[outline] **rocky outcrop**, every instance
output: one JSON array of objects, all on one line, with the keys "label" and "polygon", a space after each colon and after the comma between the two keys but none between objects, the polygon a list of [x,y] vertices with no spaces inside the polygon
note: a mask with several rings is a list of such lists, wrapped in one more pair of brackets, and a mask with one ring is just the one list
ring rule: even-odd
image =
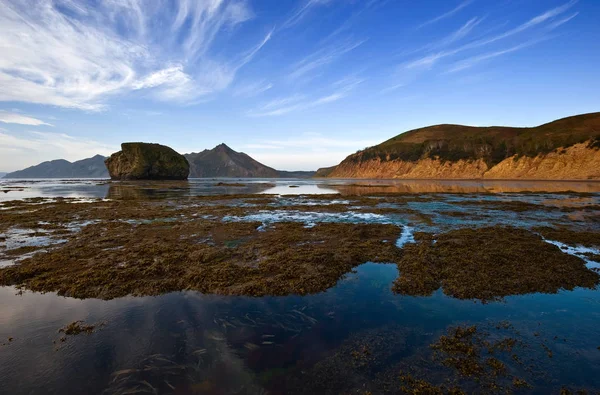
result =
[{"label": "rocky outcrop", "polygon": [[116,180],[184,180],[188,178],[190,166],[186,158],[169,147],[158,144],[144,143],[123,143],[121,146],[122,150],[112,155],[106,159],[105,163],[110,175],[111,179]]},{"label": "rocky outcrop", "polygon": [[549,180],[600,180],[600,112],[566,118],[532,128],[490,127],[474,127],[458,125],[437,125],[406,132],[379,145],[365,149],[349,156],[331,171],[317,172],[323,176],[339,178],[453,179],[526,179]]}]

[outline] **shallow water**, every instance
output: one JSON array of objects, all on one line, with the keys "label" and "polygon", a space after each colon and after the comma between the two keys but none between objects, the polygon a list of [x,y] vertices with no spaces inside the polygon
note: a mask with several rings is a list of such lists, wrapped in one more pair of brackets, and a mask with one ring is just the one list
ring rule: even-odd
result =
[{"label": "shallow water", "polygon": [[[527,355],[548,375],[561,384],[600,388],[600,352],[596,349],[600,333],[600,295],[595,291],[579,290],[552,295],[538,294],[507,298],[505,302],[484,305],[448,298],[439,292],[427,298],[397,296],[390,291],[390,284],[397,275],[395,265],[365,264],[328,292],[305,297],[273,297],[259,298],[206,296],[195,293],[174,293],[158,297],[126,298],[111,301],[81,300],[29,293],[17,296],[12,288],[0,288],[0,339],[14,338],[8,345],[2,346],[0,357],[0,382],[5,393],[98,393],[108,387],[108,393],[117,393],[144,381],[161,391],[169,391],[166,382],[189,392],[195,384],[230,394],[245,388],[241,393],[259,393],[263,389],[281,393],[302,388],[288,388],[285,384],[306,379],[312,362],[326,358],[355,334],[370,333],[389,328],[402,328],[406,346],[402,355],[390,362],[408,361],[428,352],[428,346],[450,325],[466,323],[492,327],[498,322],[508,319],[530,345]],[[97,332],[89,335],[83,334],[60,343],[59,328],[77,319],[107,323]],[[156,371],[138,372],[148,366],[147,357],[160,354]],[[186,366],[190,372],[170,371],[169,366]],[[541,375],[539,388],[554,388]],[[552,359],[546,356],[542,343],[553,351]],[[123,372],[123,379],[115,383],[115,372]]]},{"label": "shallow water", "polygon": [[[431,345],[452,325],[476,324],[494,336],[503,334],[497,323],[509,320],[514,328],[509,333],[528,346],[515,354],[526,363],[510,365],[512,376],[526,377],[536,393],[558,393],[562,386],[600,390],[600,290],[577,289],[552,295],[536,294],[507,297],[502,302],[482,303],[451,298],[439,291],[428,297],[412,297],[393,294],[390,287],[399,274],[395,265],[364,263],[329,290],[315,295],[258,298],[205,295],[194,292],[180,292],[154,297],[129,297],[106,301],[92,299],[82,300],[29,292],[19,293],[12,287],[0,287],[0,386],[2,393],[55,394],[123,394],[134,390],[143,393],[334,393],[369,387],[370,383],[432,359]],[[23,190],[0,194],[2,201],[31,197],[64,197],[126,199],[166,199],[210,194],[263,193],[309,195],[315,192],[364,194],[407,190],[419,194],[419,199],[406,203],[406,207],[428,216],[425,222],[406,214],[312,212],[284,209],[225,219],[233,221],[260,221],[267,227],[282,221],[299,221],[309,227],[318,222],[390,223],[399,225],[397,247],[413,242],[413,232],[508,224],[524,227],[563,224],[584,230],[600,230],[595,210],[578,217],[562,211],[511,211],[492,209],[480,203],[513,201],[563,207],[600,204],[600,184],[589,182],[574,183],[528,182],[457,182],[358,180],[191,180],[183,184],[141,183],[108,183],[104,181],[1,181],[0,187],[23,186]],[[383,341],[394,352],[372,351],[378,362],[368,369],[346,364],[351,350],[361,350],[365,342],[373,346],[375,338]],[[48,243],[44,235],[34,230],[14,229],[0,238],[0,248]],[[59,329],[76,320],[103,324],[95,333],[63,337]],[[280,197],[276,204],[284,207],[322,205],[318,197]],[[564,252],[578,254],[596,251],[564,246]],[[350,204],[343,195],[329,204]],[[216,186],[218,182],[241,183],[245,186]],[[587,195],[559,193],[568,191],[593,192]],[[440,366],[426,372],[434,376]],[[457,191],[468,191],[468,195],[455,195]],[[390,207],[394,205],[383,203],[377,207]],[[591,265],[598,264],[581,255]],[[426,192],[436,192],[435,199]],[[493,194],[489,191],[512,191]]]},{"label": "shallow water", "polygon": [[[143,199],[231,194],[262,193],[288,195],[341,193],[346,194],[397,193],[498,193],[521,192],[600,192],[600,182],[588,181],[484,181],[454,180],[450,181],[438,180],[367,180],[345,179],[234,179],[216,178],[212,179],[194,179],[178,182],[124,182],[101,179],[0,179],[0,201],[39,197],[53,198],[58,197],[83,198]],[[241,184],[234,187],[230,184]]]}]

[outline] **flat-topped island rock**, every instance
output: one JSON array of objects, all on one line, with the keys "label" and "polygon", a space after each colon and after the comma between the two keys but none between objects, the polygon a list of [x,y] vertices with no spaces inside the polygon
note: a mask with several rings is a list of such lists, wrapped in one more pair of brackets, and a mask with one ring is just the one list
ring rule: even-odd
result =
[{"label": "flat-topped island rock", "polygon": [[105,160],[105,163],[110,175],[111,179],[116,180],[187,180],[189,173],[189,164],[185,157],[169,147],[158,144],[148,143],[133,142],[129,143],[123,143],[119,152],[113,154]]}]

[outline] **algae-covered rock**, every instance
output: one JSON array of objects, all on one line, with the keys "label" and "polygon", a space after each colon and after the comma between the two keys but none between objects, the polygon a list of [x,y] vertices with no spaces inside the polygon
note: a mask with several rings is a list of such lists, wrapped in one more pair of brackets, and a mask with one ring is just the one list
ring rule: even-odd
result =
[{"label": "algae-covered rock", "polygon": [[122,150],[111,155],[105,162],[111,178],[115,180],[184,180],[188,178],[189,172],[189,164],[185,157],[181,155],[169,147],[158,144],[144,143],[123,143],[121,146]]}]

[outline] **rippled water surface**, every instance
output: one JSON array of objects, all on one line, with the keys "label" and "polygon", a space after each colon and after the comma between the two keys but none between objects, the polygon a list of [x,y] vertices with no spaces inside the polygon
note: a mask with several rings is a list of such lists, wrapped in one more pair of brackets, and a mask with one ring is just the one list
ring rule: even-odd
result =
[{"label": "rippled water surface", "polygon": [[[517,393],[557,393],[563,388],[600,391],[600,290],[588,289],[507,297],[502,301],[486,303],[450,298],[440,290],[427,297],[404,296],[393,293],[391,287],[399,272],[394,264],[363,263],[327,291],[307,296],[255,297],[205,295],[195,292],[178,292],[152,297],[127,297],[110,300],[64,298],[52,293],[21,292],[13,287],[0,287],[0,392],[8,394],[121,394],[146,393],[191,394],[376,393],[407,370],[437,378],[444,377],[444,366],[428,365],[434,356],[430,346],[454,325],[476,325],[491,337],[510,335],[524,345],[507,358],[520,361],[509,366],[511,377],[526,377],[531,388],[514,388]],[[399,225],[397,247],[414,242],[414,231],[442,231],[466,227],[509,225],[526,228],[567,225],[575,229],[600,232],[600,222],[594,210],[580,212],[504,210],[481,205],[486,202],[519,202],[562,207],[596,207],[600,202],[600,182],[503,182],[451,181],[197,179],[179,183],[124,183],[105,180],[0,180],[0,201],[34,198],[168,199],[201,195],[250,194],[302,195],[279,197],[280,210],[258,211],[247,216],[232,215],[222,220],[262,222],[264,227],[281,222],[302,222],[309,228],[320,222],[390,223]],[[318,194],[338,194],[328,205],[347,204],[345,196],[384,193],[412,193],[421,197],[405,204],[414,214],[355,211],[343,213],[290,209],[294,204],[306,206],[320,204]],[[0,237],[3,250],[47,242],[41,232],[13,229]],[[67,337],[58,330],[77,319],[99,325],[93,333]],[[598,253],[564,245],[562,251],[582,257],[591,268],[599,264],[583,253]],[[18,259],[0,261],[0,266],[18,264]],[[394,209],[393,205],[382,203],[378,208]]]}]

